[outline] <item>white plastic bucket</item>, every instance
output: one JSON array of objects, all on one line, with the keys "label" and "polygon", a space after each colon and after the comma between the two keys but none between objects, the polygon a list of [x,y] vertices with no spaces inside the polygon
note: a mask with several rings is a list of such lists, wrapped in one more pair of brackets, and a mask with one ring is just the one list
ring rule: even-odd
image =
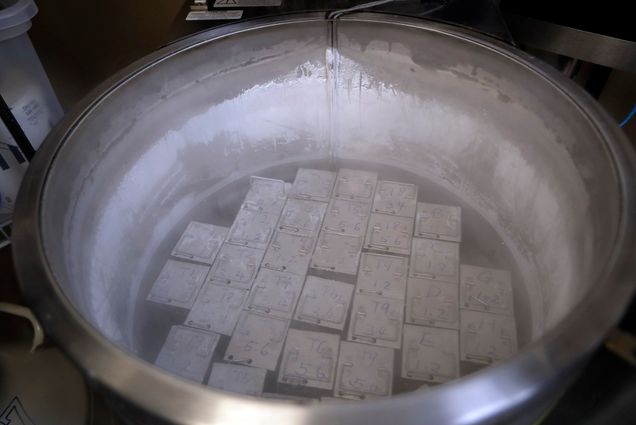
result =
[{"label": "white plastic bucket", "polygon": [[[37,12],[37,7],[32,0],[0,0],[0,93],[34,149],[38,148],[50,130],[61,118],[63,112],[37,55],[26,32],[31,28],[31,19]],[[17,147],[14,139],[4,123],[0,120],[0,224],[8,220],[13,212],[13,206],[21,180],[28,163]]]}]

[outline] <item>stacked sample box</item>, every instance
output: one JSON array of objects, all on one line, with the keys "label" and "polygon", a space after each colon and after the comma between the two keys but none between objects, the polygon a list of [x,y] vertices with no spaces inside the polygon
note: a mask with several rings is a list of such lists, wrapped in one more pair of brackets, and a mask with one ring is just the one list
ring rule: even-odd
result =
[{"label": "stacked sample box", "polygon": [[[361,400],[391,396],[394,379],[406,379],[424,387],[447,382],[460,377],[460,361],[485,366],[508,358],[516,352],[517,345],[510,272],[460,264],[461,208],[454,206],[418,202],[418,188],[414,184],[378,180],[377,173],[343,168],[337,172],[300,168],[292,185],[285,181],[251,176],[249,190],[230,228],[194,221],[188,224],[146,298],[155,303],[189,311],[183,325],[173,325],[155,363],[170,372],[221,390],[255,396],[291,399],[304,403],[305,398],[263,392],[266,381],[288,391],[304,390],[305,394],[332,394],[337,399]],[[226,347],[224,352],[214,353],[217,346]]]},{"label": "stacked sample box", "polygon": [[[277,246],[278,225],[287,202],[288,185],[283,181],[252,176],[249,190],[229,232],[224,246],[219,254],[219,266],[216,270],[213,265],[208,281],[220,284],[224,281],[227,286],[235,286],[245,290],[242,307],[232,308],[235,322],[223,359],[236,369],[231,369],[227,366],[217,366],[238,376],[243,376],[246,383],[231,390],[247,394],[262,393],[266,371],[276,369],[290,323],[290,318],[302,284],[302,276],[286,273],[286,267],[280,265],[294,262],[282,254],[272,259],[272,246]],[[222,386],[218,376],[211,375],[208,385],[218,387]],[[262,268],[268,256],[271,264],[279,267]],[[228,255],[220,261],[226,248]],[[241,366],[251,368],[242,370]]]},{"label": "stacked sample box", "polygon": [[407,297],[402,349],[402,377],[431,383],[443,383],[460,377],[459,348],[459,243],[461,239],[461,212],[459,207],[419,202],[417,203],[407,288]]},{"label": "stacked sample box", "polygon": [[[245,369],[240,365],[215,363],[207,385],[219,387],[226,376],[236,377],[234,384],[223,384],[227,390],[260,396],[267,368],[275,369],[290,320],[280,319],[272,323],[250,316],[248,312],[242,312],[250,297],[252,287],[286,201],[287,186],[283,181],[252,176],[248,192],[231,227],[227,228],[198,222],[190,223],[172,251],[172,256],[180,260],[168,260],[148,295],[149,301],[190,309],[184,326],[173,326],[155,362],[158,366],[190,379],[202,382],[210,364],[220,335],[234,335],[237,324],[241,325],[239,342],[248,341],[241,346],[231,340],[225,358],[231,357],[234,361],[260,367]],[[268,296],[258,292],[255,303],[265,304]],[[258,356],[244,355],[260,344]],[[274,281],[272,277],[265,276],[263,280]],[[284,308],[284,302],[278,302],[278,308]],[[259,338],[249,338],[253,334],[258,334]]]},{"label": "stacked sample box", "polygon": [[514,314],[511,280],[511,275],[509,271],[461,264],[460,273],[460,304],[461,342],[461,360],[482,365],[489,365],[509,358],[515,354],[517,349],[516,326]]},{"label": "stacked sample box", "polygon": [[311,268],[350,275],[356,274],[369,218],[378,174],[370,172],[346,169],[340,169],[338,173],[314,253],[311,262]]},{"label": "stacked sample box", "polygon": [[228,228],[194,221],[189,224],[172,251],[171,255],[178,259],[169,259],[155,281],[148,295],[146,300],[161,304],[188,309],[192,308],[196,298],[215,259],[227,234]]},{"label": "stacked sample box", "polygon": [[[267,236],[271,236],[238,323],[224,356],[226,361],[273,371],[277,370],[283,347],[289,347],[295,336],[303,348],[307,348],[303,340],[303,331],[289,330],[290,322],[302,292],[310,262],[327,207],[327,203],[335,181],[335,174],[321,170],[299,169],[294,183],[289,190],[289,196],[284,201],[274,227],[265,229],[262,240]],[[281,382],[322,388],[334,379],[322,377],[322,369],[312,371],[320,374],[312,377],[308,370],[307,381],[299,378],[304,369],[300,368],[295,356],[285,351],[283,361],[288,369],[281,368],[279,378]],[[273,203],[261,202],[257,204],[264,207]],[[337,355],[337,345],[333,353]]]},{"label": "stacked sample box", "polygon": [[410,253],[417,198],[417,186],[410,184],[388,181],[379,181],[374,194],[370,219],[365,234],[364,251],[359,267],[348,335],[348,341],[365,343],[385,347],[399,349],[401,344],[408,264],[408,254]]}]

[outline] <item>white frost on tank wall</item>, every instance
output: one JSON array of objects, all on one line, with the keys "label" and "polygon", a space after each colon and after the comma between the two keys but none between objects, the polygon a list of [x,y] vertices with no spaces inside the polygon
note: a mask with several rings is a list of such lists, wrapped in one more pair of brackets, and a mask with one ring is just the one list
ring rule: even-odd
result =
[{"label": "white frost on tank wall", "polygon": [[[306,62],[298,67],[298,72],[295,71],[274,81],[250,88],[236,97],[210,107],[205,111],[190,118],[183,127],[169,132],[176,133],[189,143],[194,142],[209,143],[223,134],[224,155],[228,156],[261,149],[276,149],[277,144],[291,144],[297,140],[320,142],[324,139],[327,123],[327,112],[324,108],[302,107],[308,102],[321,105],[325,103],[326,94],[321,70],[313,62]],[[303,76],[298,78],[299,73]]]},{"label": "white frost on tank wall", "polygon": [[[261,150],[268,154],[292,148],[295,141],[307,151],[311,146],[308,140],[316,144],[325,144],[327,125],[327,109],[320,107],[297,107],[309,101],[323,106],[326,97],[325,82],[315,64],[308,62],[301,65],[302,71],[290,73],[276,82],[251,87],[235,98],[224,101],[188,119],[181,128],[169,130],[140,156],[114,190],[102,211],[96,211],[94,252],[90,254],[91,262],[85,269],[89,274],[86,279],[94,284],[88,286],[85,300],[96,324],[108,337],[132,349],[132,326],[136,300],[144,274],[151,265],[157,248],[176,223],[196,205],[206,199],[215,187],[202,191],[188,192],[188,187],[199,181],[226,177],[235,170],[227,164],[240,160],[239,156]],[[139,234],[140,227],[151,228],[152,234],[141,242],[131,236]],[[205,174],[191,172],[198,166],[202,154],[207,156]],[[133,269],[121,270],[120,265],[132,263],[123,259],[130,256],[137,258]],[[151,201],[138,197],[136,193],[155,193]],[[267,162],[264,156],[260,154],[261,163]],[[130,283],[124,285],[119,283],[123,279]],[[134,139],[119,143],[135,143]]]},{"label": "white frost on tank wall", "polygon": [[[487,90],[471,81],[459,82],[451,72],[441,71],[434,76],[418,73],[411,77],[418,82],[405,82],[406,86],[419,85],[422,90],[412,93],[402,92],[397,86],[380,82],[378,76],[392,71],[387,69],[396,63],[392,57],[381,70],[364,66],[341,55],[338,59],[337,92],[334,137],[335,156],[381,158],[404,169],[427,170],[438,182],[442,173],[451,173],[460,177],[461,184],[449,188],[485,216],[510,247],[517,247],[514,254],[525,277],[532,310],[533,336],[539,335],[576,301],[572,296],[584,270],[577,271],[568,241],[580,233],[576,223],[567,220],[562,208],[587,211],[589,204],[583,182],[571,178],[579,175],[567,152],[560,146],[546,123],[517,103],[506,101],[493,102],[488,109],[470,99],[483,97],[484,90],[493,97],[501,96],[501,92],[494,88]],[[538,176],[535,161],[547,161],[537,146],[553,146],[547,156],[555,165],[541,170],[544,175]],[[562,182],[567,179],[572,190],[570,199],[564,199],[559,185],[550,186],[549,181]],[[529,134],[536,142],[532,149],[526,149],[518,140],[518,134]],[[440,82],[440,73],[446,75],[453,87],[448,90]],[[510,128],[501,127],[501,116],[510,116]],[[527,119],[520,124],[514,117],[523,114]],[[509,225],[502,228],[502,216]],[[501,139],[502,143],[492,143],[492,139]],[[541,253],[532,250],[541,246]],[[454,97],[453,90],[462,94]]]}]

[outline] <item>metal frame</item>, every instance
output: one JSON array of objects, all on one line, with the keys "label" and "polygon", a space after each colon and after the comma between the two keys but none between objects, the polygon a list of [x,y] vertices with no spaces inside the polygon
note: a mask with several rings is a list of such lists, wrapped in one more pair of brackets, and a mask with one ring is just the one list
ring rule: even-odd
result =
[{"label": "metal frame", "polygon": [[95,106],[116,92],[119,86],[162,61],[181,52],[229,35],[258,29],[325,20],[325,13],[302,13],[239,23],[210,30],[177,42],[137,61],[102,84],[81,102],[54,130],[40,149],[23,180],[15,214],[14,251],[17,272],[24,294],[49,335],[89,376],[94,385],[107,394],[132,421],[139,420],[178,424],[246,423],[266,420],[290,425],[335,423],[348,424],[391,423],[398,420],[405,425],[421,423],[423,412],[430,423],[460,424],[493,423],[498,415],[527,422],[539,416],[551,403],[552,398],[570,382],[576,369],[601,342],[609,328],[620,318],[634,291],[636,272],[633,266],[633,254],[636,250],[636,202],[634,195],[636,157],[625,136],[606,112],[579,87],[545,64],[503,43],[464,29],[420,19],[370,13],[349,14],[340,19],[407,27],[455,38],[506,57],[524,67],[554,87],[591,121],[613,162],[616,178],[620,183],[621,215],[613,249],[586,296],[561,322],[510,360],[431,391],[406,393],[389,399],[355,403],[329,403],[303,406],[248,398],[207,389],[163,372],[144,361],[131,355],[105,337],[86,320],[64,294],[48,264],[42,241],[41,203],[49,169],[53,166],[59,149]]},{"label": "metal frame", "polygon": [[547,51],[571,57],[612,68],[634,73],[636,69],[636,42],[578,29],[514,14],[507,14],[505,18],[513,36],[519,42]]}]

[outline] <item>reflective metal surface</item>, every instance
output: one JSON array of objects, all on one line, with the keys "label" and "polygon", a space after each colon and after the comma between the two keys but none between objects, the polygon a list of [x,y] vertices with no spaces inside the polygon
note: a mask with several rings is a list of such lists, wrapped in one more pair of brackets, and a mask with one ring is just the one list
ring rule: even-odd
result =
[{"label": "reflective metal surface", "polygon": [[[64,120],[39,151],[25,179],[18,202],[14,238],[16,265],[25,292],[44,328],[132,421],[179,424],[223,423],[350,424],[387,423],[422,424],[531,423],[569,381],[573,372],[621,313],[634,289],[634,155],[621,132],[590,97],[546,66],[502,44],[444,25],[372,14],[347,15],[335,24],[318,15],[301,15],[240,24],[200,34],[151,55],[109,80]],[[302,406],[270,400],[254,400],[205,388],[166,374],[135,356],[143,347],[135,328],[139,298],[150,283],[143,278],[162,268],[151,260],[159,254],[169,253],[185,225],[203,210],[225,211],[225,203],[234,203],[232,191],[209,198],[209,194],[270,166],[292,167],[328,160],[365,162],[392,167],[431,181],[462,201],[462,244],[481,238],[485,226],[469,226],[468,207],[484,218],[511,251],[521,278],[513,277],[517,313],[525,320],[518,338],[523,349],[513,359],[441,387],[370,401]],[[343,194],[365,196],[364,184],[347,186]],[[250,312],[260,320],[278,320],[284,329],[286,320]],[[250,327],[244,312],[237,326]],[[270,358],[262,358],[263,368],[272,367]]]},{"label": "reflective metal surface", "polygon": [[636,72],[636,42],[582,30],[513,14],[507,14],[506,19],[512,35],[518,42],[544,50],[625,71]]}]

